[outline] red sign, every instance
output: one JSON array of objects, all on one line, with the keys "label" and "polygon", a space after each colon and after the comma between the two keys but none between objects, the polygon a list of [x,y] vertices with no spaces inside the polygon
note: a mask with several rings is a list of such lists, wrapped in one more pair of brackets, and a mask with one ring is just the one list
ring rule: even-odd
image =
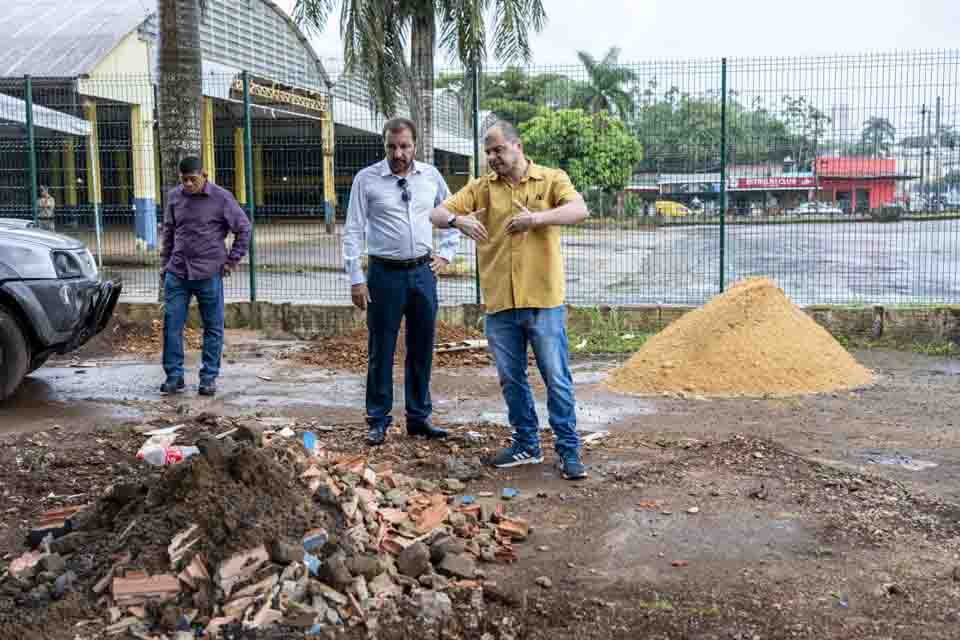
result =
[{"label": "red sign", "polygon": [[788,189],[810,189],[815,188],[816,182],[814,177],[782,176],[778,177],[742,178],[737,178],[733,189],[765,189],[769,190]]}]

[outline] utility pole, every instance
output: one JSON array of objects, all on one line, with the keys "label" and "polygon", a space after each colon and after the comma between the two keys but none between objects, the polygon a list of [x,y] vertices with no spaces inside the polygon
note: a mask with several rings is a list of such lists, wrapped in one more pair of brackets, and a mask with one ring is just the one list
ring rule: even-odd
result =
[{"label": "utility pole", "polygon": [[921,108],[922,121],[921,126],[921,154],[920,177],[920,193],[922,198],[924,196],[925,176],[925,167],[926,149],[928,142],[926,135],[926,120],[927,112],[925,104]]},{"label": "utility pole", "polygon": [[936,159],[936,170],[935,179],[937,202],[937,206],[939,206],[942,186],[941,147],[941,123],[942,101],[941,96],[937,96],[935,120],[935,129]]}]

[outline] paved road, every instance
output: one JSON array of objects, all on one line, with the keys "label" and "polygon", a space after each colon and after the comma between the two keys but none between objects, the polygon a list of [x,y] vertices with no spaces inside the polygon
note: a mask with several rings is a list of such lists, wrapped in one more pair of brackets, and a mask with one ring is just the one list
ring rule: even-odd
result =
[{"label": "paved road", "polygon": [[[795,224],[728,227],[726,243],[726,282],[760,274],[774,278],[798,304],[901,304],[960,303],[960,220],[926,222],[823,224]],[[702,304],[719,289],[720,235],[717,226],[664,228],[654,231],[613,231],[589,230],[564,236],[569,302],[576,304]],[[330,246],[307,247],[299,245],[272,247],[260,257],[276,269],[299,264],[328,267],[329,271],[274,270],[257,273],[258,296],[261,300],[349,304],[347,278],[337,267],[339,253]],[[121,269],[128,299],[156,299],[156,279],[151,269]],[[475,294],[472,278],[442,278],[440,292],[443,304],[473,302]],[[230,299],[246,299],[250,293],[246,273],[233,276],[226,292]],[[460,249],[463,259],[472,262],[472,245],[465,240]]]}]

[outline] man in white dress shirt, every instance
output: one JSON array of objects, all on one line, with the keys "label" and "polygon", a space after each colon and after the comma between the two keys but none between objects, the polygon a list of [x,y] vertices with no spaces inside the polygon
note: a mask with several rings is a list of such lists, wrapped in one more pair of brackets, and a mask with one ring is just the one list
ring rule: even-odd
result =
[{"label": "man in white dress shirt", "polygon": [[[393,362],[401,321],[406,320],[405,399],[407,434],[442,439],[448,434],[431,423],[432,408],[430,383],[438,306],[436,273],[453,259],[459,242],[459,232],[453,228],[442,234],[438,254],[433,254],[433,229],[429,213],[449,196],[449,189],[437,169],[429,164],[415,161],[417,134],[414,123],[404,117],[388,120],[383,129],[385,159],[360,171],[353,180],[343,241],[343,253],[354,305],[367,313],[368,337],[368,361],[366,397],[367,442],[372,445],[383,444],[392,421],[393,389]],[[365,241],[369,260],[365,279],[361,264]]]}]

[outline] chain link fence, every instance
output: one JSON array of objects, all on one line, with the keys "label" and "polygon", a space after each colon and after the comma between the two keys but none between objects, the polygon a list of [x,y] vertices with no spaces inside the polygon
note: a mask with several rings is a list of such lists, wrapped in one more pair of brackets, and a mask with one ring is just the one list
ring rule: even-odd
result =
[{"label": "chain link fence", "polygon": [[[565,168],[589,204],[592,216],[583,225],[563,230],[568,302],[578,305],[700,305],[738,278],[761,275],[773,277],[798,304],[938,305],[960,303],[960,51],[941,51],[805,58],[756,58],[624,63],[586,58],[578,66],[484,69],[478,76],[455,69],[437,74],[431,157],[454,193],[486,165],[479,132],[501,117],[519,126],[527,154],[539,163]],[[341,236],[353,175],[382,158],[382,122],[362,82],[345,75],[323,93],[246,74],[225,73],[203,77],[202,154],[212,180],[233,192],[255,219],[255,251],[225,288],[229,299],[349,304],[349,285],[343,270]],[[52,226],[87,243],[109,273],[122,277],[127,300],[157,300],[162,189],[154,84],[150,77],[119,76],[90,78],[0,78],[0,217],[34,218],[47,225],[44,191],[54,199]],[[477,301],[473,243],[465,239],[439,286],[443,305]]]}]

